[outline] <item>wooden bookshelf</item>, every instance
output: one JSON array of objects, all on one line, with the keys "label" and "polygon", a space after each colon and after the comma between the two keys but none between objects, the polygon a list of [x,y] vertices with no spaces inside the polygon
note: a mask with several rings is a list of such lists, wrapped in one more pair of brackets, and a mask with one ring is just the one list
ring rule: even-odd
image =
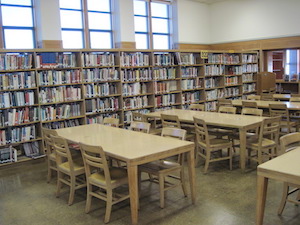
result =
[{"label": "wooden bookshelf", "polygon": [[[258,65],[258,52],[206,51],[206,56],[199,50],[141,50],[129,49],[89,50],[85,49],[77,50],[56,50],[36,49],[37,50],[0,51],[0,133],[0,151],[11,144],[25,155],[24,143],[28,149],[28,143],[38,143],[40,155],[45,154],[42,146],[41,127],[58,128],[93,123],[102,123],[103,117],[115,117],[120,119],[121,126],[127,126],[131,120],[133,111],[145,113],[173,108],[188,108],[191,103],[203,103],[210,112],[216,110],[216,103],[219,98],[239,99],[256,93]],[[30,132],[22,137],[6,137],[12,131],[22,133]]]}]

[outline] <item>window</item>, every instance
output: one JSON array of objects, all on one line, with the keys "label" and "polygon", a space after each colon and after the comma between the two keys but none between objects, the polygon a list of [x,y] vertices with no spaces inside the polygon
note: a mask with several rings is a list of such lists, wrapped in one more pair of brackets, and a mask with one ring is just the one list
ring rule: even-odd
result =
[{"label": "window", "polygon": [[294,75],[296,74],[297,76],[300,72],[300,50],[294,49],[292,50],[286,50],[286,57],[285,70],[285,74],[290,75],[288,76]]},{"label": "window", "polygon": [[[62,31],[63,48],[112,48],[113,39],[112,36],[111,8],[111,0],[71,0],[73,1],[65,0],[60,0],[61,25]],[[87,27],[87,33],[84,32],[85,23]],[[83,5],[88,6],[85,11]],[[88,15],[85,18],[84,15]]]},{"label": "window", "polygon": [[142,0],[134,0],[134,12],[135,30],[135,34],[136,48],[141,49],[169,49],[171,45],[170,17],[170,13],[171,1],[164,1]]},{"label": "window", "polygon": [[1,9],[3,32],[3,36],[4,48],[9,49],[31,49],[35,47],[35,34],[33,12],[33,5],[31,0],[1,0]]}]

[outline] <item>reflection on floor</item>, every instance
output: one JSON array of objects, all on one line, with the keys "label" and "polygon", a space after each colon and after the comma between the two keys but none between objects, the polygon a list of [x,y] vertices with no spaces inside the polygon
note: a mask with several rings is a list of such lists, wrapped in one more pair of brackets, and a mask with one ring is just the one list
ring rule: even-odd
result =
[{"label": "reflection on floor", "polygon": [[[205,225],[246,225],[255,224],[256,190],[256,172],[255,168],[244,173],[238,168],[238,162],[235,162],[234,170],[229,171],[227,163],[221,163],[211,164],[207,176],[202,173],[203,165],[196,168],[197,200],[196,205],[192,205],[189,197],[184,197],[180,188],[168,191],[166,197],[166,205],[165,209],[160,209],[158,187],[155,183],[143,182],[140,202],[139,219],[139,224],[190,225],[198,224]],[[0,225],[7,225],[96,225],[103,224],[105,206],[103,201],[93,199],[92,210],[89,214],[85,214],[85,189],[78,193],[72,206],[67,205],[68,195],[64,194],[59,198],[55,198],[56,181],[52,180],[50,184],[46,184],[46,163],[41,160],[34,163],[25,163],[14,166],[8,166],[0,167]],[[283,224],[290,225],[300,225],[300,208],[288,202],[281,218],[276,215],[282,192],[282,183],[270,180],[269,184],[264,224],[275,225]],[[110,225],[127,225],[131,223],[129,200],[113,206]]]}]

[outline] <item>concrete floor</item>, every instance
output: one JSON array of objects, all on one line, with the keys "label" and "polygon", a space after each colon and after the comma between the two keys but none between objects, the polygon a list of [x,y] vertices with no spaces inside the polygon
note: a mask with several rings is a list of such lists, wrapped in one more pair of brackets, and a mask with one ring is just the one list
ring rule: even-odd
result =
[{"label": "concrete floor", "polygon": [[[165,209],[160,209],[158,188],[157,184],[143,182],[139,216],[139,224],[190,225],[198,224],[205,225],[248,225],[255,224],[256,186],[256,172],[255,167],[244,173],[238,168],[238,162],[235,162],[234,169],[230,171],[227,164],[219,163],[211,164],[207,176],[202,173],[203,166],[196,168],[197,200],[196,205],[192,205],[189,197],[184,197],[180,188],[170,190],[166,197],[166,205]],[[20,164],[16,166],[8,166],[0,167],[0,225],[96,225],[103,224],[105,204],[99,200],[93,200],[92,210],[89,214],[85,214],[85,190],[79,191],[72,206],[67,205],[68,194],[64,194],[59,199],[54,196],[56,185],[54,178],[50,183],[46,183],[46,163],[41,160],[35,162]],[[282,192],[282,183],[271,180],[269,184],[264,224],[273,225],[300,225],[300,208],[288,202],[282,217],[277,216],[277,212]],[[127,225],[131,223],[129,200],[113,206],[110,224],[119,225]]]}]

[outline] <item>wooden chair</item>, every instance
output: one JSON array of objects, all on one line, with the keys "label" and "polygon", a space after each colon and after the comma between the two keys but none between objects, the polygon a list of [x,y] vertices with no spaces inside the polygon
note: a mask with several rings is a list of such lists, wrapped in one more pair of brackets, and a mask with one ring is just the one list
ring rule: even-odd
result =
[{"label": "wooden chair", "polygon": [[258,100],[256,101],[261,100],[261,96],[257,95],[247,95],[247,100]]},{"label": "wooden chair", "polygon": [[109,126],[115,127],[119,127],[119,119],[117,118],[109,117],[105,117],[103,120],[103,124]]},{"label": "wooden chair", "polygon": [[287,129],[287,132],[285,133],[290,133],[292,132],[292,128],[295,127],[296,131],[298,131],[298,127],[299,123],[295,121],[291,121],[288,108],[287,108],[286,104],[269,104],[269,112],[271,117],[277,116],[281,116],[282,117],[281,124],[281,132],[283,133],[282,127]]},{"label": "wooden chair", "polygon": [[56,130],[52,129],[44,128],[43,126],[42,131],[43,138],[45,149],[46,149],[47,163],[47,182],[49,183],[51,179],[52,175],[52,173],[54,170],[56,174],[57,173],[56,158],[56,154],[54,148],[53,142],[51,136],[57,136],[57,134]]},{"label": "wooden chair", "polygon": [[113,167],[109,168],[107,161],[106,156],[101,146],[93,146],[80,143],[80,147],[84,163],[86,177],[87,183],[87,198],[85,212],[89,214],[91,207],[92,197],[95,197],[104,201],[106,201],[106,210],[105,214],[104,223],[108,223],[110,220],[111,210],[113,205],[129,198],[129,194],[116,193],[116,188],[128,184],[128,178],[126,169]]},{"label": "wooden chair", "polygon": [[236,107],[230,106],[221,106],[218,108],[218,112],[221,113],[236,114]]},{"label": "wooden chair", "polygon": [[157,123],[157,119],[150,119],[148,120],[146,116],[144,114],[137,112],[132,112],[132,121],[143,122],[148,122],[146,123],[150,122],[150,129],[149,133],[152,134],[156,135],[161,134],[161,129]]},{"label": "wooden chair", "polygon": [[[207,173],[208,167],[210,162],[214,162],[224,160],[229,160],[230,171],[232,168],[232,150],[233,146],[231,141],[229,140],[224,139],[220,138],[214,138],[212,139],[209,135],[209,133],[205,121],[199,118],[194,117],[194,123],[195,127],[196,137],[195,143],[197,151],[196,156],[196,160],[198,163],[199,159],[199,155],[205,159],[204,173]],[[221,152],[221,156],[220,156],[216,158],[212,158],[212,154],[214,153],[218,153],[217,151]],[[222,149],[228,149],[228,155],[226,156],[222,156]]]},{"label": "wooden chair", "polygon": [[[279,133],[281,118],[280,116],[276,116],[278,117],[274,117],[266,118],[262,121],[259,132],[259,136],[252,136],[254,137],[248,139],[247,142],[248,156],[259,164],[263,163],[263,156],[267,156],[269,159],[275,157],[277,154],[279,147]],[[254,153],[256,154],[252,155],[252,151],[256,152]]]},{"label": "wooden chair", "polygon": [[150,128],[151,124],[146,122],[132,121],[129,128],[130,130],[137,131],[145,133],[149,133],[150,132]]},{"label": "wooden chair", "polygon": [[[300,204],[300,186],[292,183],[285,182],[284,184],[282,197],[280,205],[278,211],[278,215],[281,215],[285,207],[286,203],[287,202],[291,202],[298,205]],[[287,134],[281,137],[280,138],[280,147],[281,147],[279,155],[292,150],[295,148],[300,146],[300,132],[296,132],[294,133]],[[296,200],[289,198],[289,196],[298,191],[298,196],[297,194]]]},{"label": "wooden chair", "polygon": [[201,111],[205,111],[205,105],[201,104],[191,104],[189,107],[190,110]]},{"label": "wooden chair", "polygon": [[82,158],[78,158],[75,160],[73,160],[70,150],[68,146],[67,140],[61,137],[57,136],[52,136],[51,136],[56,154],[57,171],[58,175],[56,197],[59,197],[62,186],[64,184],[70,187],[70,192],[69,196],[68,205],[72,205],[74,200],[74,195],[76,190],[86,187],[86,183],[84,177],[85,171],[83,163]]},{"label": "wooden chair", "polygon": [[232,101],[231,99],[226,99],[222,98],[224,99],[218,99],[217,105],[217,109],[219,112],[219,108],[222,106],[229,106],[227,107],[233,106]]},{"label": "wooden chair", "polygon": [[161,114],[162,127],[164,128],[165,127],[170,127],[181,128],[181,126],[178,116],[176,115]]},{"label": "wooden chair", "polygon": [[274,101],[274,98],[272,93],[261,93],[261,100],[268,101]]},{"label": "wooden chair", "polygon": [[137,112],[132,112],[132,121],[147,122],[148,122],[147,119],[144,114]]},{"label": "wooden chair", "polygon": [[257,116],[261,116],[263,115],[263,111],[262,109],[252,108],[242,108],[241,114],[244,115],[250,115]]},{"label": "wooden chair", "polygon": [[253,101],[242,101],[242,108],[258,108],[257,103]]},{"label": "wooden chair", "polygon": [[[187,192],[185,184],[184,168],[183,163],[184,165],[184,155],[180,155],[178,163],[167,159],[148,163],[139,166],[139,177],[141,177],[141,173],[144,172],[149,174],[151,178],[150,180],[154,181],[159,183],[160,199],[160,207],[164,209],[165,203],[165,191],[172,189],[176,187],[181,186],[185,197],[187,196]],[[181,140],[185,140],[186,136],[186,130],[172,127],[163,127],[161,136],[165,137],[169,137],[176,138]],[[175,180],[174,179],[180,182],[173,183],[169,180]],[[180,173],[179,178],[175,173]],[[153,180],[153,176],[155,177]]]},{"label": "wooden chair", "polygon": [[293,102],[300,102],[300,97],[290,97],[290,100],[288,101]]}]

